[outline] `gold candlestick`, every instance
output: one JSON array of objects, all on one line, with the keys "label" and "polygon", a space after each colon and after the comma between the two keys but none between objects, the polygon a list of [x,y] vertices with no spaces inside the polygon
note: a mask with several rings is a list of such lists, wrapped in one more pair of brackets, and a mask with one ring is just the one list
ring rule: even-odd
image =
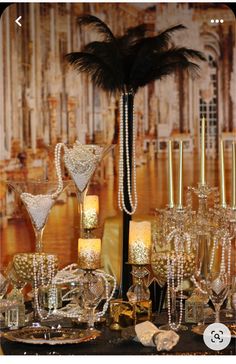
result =
[{"label": "gold candlestick", "polygon": [[224,209],[227,205],[226,206],[225,188],[225,179],[224,162],[224,148],[223,141],[221,138],[220,143],[220,199],[221,205]]},{"label": "gold candlestick", "polygon": [[234,209],[236,209],[236,144],[234,141],[232,144],[232,198],[231,207]]},{"label": "gold candlestick", "polygon": [[174,195],[173,178],[173,167],[172,150],[172,142],[170,139],[168,142],[168,189],[169,205],[168,203],[169,208],[173,208],[174,206]]},{"label": "gold candlestick", "polygon": [[101,239],[82,239],[80,238],[78,242],[78,253],[79,267],[82,269],[97,269],[101,267]]},{"label": "gold candlestick", "polygon": [[183,205],[183,141],[180,141],[179,144],[179,178],[178,195],[178,208],[181,209],[182,209]]},{"label": "gold candlestick", "polygon": [[201,185],[205,185],[206,184],[205,177],[205,119],[203,116],[201,123],[201,157],[200,174],[200,181]]}]

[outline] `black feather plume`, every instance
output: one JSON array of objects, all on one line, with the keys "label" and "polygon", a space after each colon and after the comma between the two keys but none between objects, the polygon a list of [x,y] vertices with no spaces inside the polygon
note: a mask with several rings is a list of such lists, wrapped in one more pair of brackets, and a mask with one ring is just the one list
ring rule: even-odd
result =
[{"label": "black feather plume", "polygon": [[90,15],[85,15],[78,18],[78,23],[82,26],[89,25],[94,27],[94,29],[104,37],[103,41],[97,41],[88,43],[82,51],[68,54],[66,59],[80,72],[86,72],[91,78],[94,83],[105,90],[114,93],[117,91],[137,91],[139,87],[143,87],[153,80],[161,79],[173,73],[179,69],[188,70],[192,76],[196,76],[200,69],[199,65],[194,61],[204,61],[205,57],[202,53],[196,50],[183,47],[174,47],[171,41],[171,36],[174,32],[186,29],[184,25],[180,24],[169,28],[157,35],[152,37],[146,35],[148,31],[146,24],[127,29],[123,36],[115,37],[109,27],[97,17]]}]

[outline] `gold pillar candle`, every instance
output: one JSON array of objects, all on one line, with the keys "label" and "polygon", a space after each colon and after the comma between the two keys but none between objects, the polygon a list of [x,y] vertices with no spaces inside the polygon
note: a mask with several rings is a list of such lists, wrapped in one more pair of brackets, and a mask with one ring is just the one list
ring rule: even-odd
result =
[{"label": "gold pillar candle", "polygon": [[223,140],[220,140],[220,200],[221,206],[225,208],[226,206],[225,182],[225,176],[224,159],[224,149]]},{"label": "gold pillar candle", "polygon": [[232,144],[232,198],[231,207],[234,209],[236,209],[236,144],[234,141]]},{"label": "gold pillar candle", "polygon": [[132,221],[130,221],[129,230],[129,252],[128,256],[129,260],[129,263],[134,264],[149,264],[150,262],[151,240],[151,223],[147,221],[138,222]]},{"label": "gold pillar candle", "polygon": [[83,225],[84,229],[93,229],[97,227],[98,225],[99,202],[99,199],[97,195],[87,195],[89,196],[85,196],[83,210]]},{"label": "gold pillar candle", "polygon": [[168,204],[169,208],[173,208],[174,206],[174,194],[173,177],[173,166],[172,149],[172,142],[170,139],[168,142],[168,194],[169,202]]},{"label": "gold pillar candle", "polygon": [[183,141],[180,141],[179,144],[179,175],[178,196],[178,208],[182,208],[183,206]]},{"label": "gold pillar candle", "polygon": [[201,157],[200,174],[200,181],[201,185],[205,185],[206,184],[205,177],[205,118],[203,117],[201,121]]},{"label": "gold pillar candle", "polygon": [[100,268],[101,264],[101,239],[82,239],[80,238],[78,242],[78,255],[79,267],[82,269],[95,269]]}]

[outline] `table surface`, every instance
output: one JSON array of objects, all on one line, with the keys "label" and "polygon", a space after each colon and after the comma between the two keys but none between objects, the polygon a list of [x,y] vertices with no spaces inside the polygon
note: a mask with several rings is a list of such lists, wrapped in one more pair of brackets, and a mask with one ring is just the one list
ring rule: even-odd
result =
[{"label": "table surface", "polygon": [[[194,324],[188,324],[188,330],[179,332],[180,338],[179,343],[169,352],[157,352],[155,347],[145,347],[141,344],[132,340],[128,340],[122,339],[120,331],[111,331],[106,324],[100,324],[97,329],[101,330],[101,335],[96,339],[86,343],[61,345],[34,345],[11,342],[2,337],[1,338],[1,344],[3,355],[169,355],[236,355],[236,340],[232,338],[228,347],[221,351],[215,351],[211,350],[204,344],[203,337],[191,332],[191,328]],[[166,313],[164,312],[155,319],[154,322],[157,327],[166,322]],[[69,326],[65,321],[63,326]]]}]

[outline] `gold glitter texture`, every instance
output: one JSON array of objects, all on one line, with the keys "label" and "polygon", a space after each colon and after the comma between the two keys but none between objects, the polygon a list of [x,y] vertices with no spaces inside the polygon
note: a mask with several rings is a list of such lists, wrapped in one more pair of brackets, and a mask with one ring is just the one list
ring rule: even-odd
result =
[{"label": "gold glitter texture", "polygon": [[79,264],[80,268],[85,269],[95,269],[100,268],[101,264],[101,239],[82,239],[80,238],[78,242],[78,256]]},{"label": "gold glitter texture", "polygon": [[55,263],[55,269],[57,269],[58,263],[58,259],[56,255],[44,253],[20,253],[13,256],[13,265],[15,270],[17,274],[20,279],[21,280],[25,282],[33,282],[34,278],[33,258],[35,257],[36,265],[36,270],[40,269],[41,264],[43,264],[43,271],[44,271],[46,276],[47,276],[49,261],[53,256]]},{"label": "gold glitter texture", "polygon": [[129,232],[129,262],[133,264],[149,264],[150,262],[151,240],[151,223],[147,221],[138,222],[132,221],[130,221]]},{"label": "gold glitter texture", "polygon": [[98,196],[96,195],[87,195],[89,196],[85,196],[83,211],[83,224],[85,229],[93,229],[97,227],[98,225],[99,202]]},{"label": "gold glitter texture", "polygon": [[[161,251],[163,252],[158,252],[152,255],[152,261],[151,263],[153,272],[156,277],[161,281],[166,282],[167,274],[167,258],[169,254],[171,260],[172,259],[177,259],[177,255],[175,251]],[[189,277],[194,273],[195,265],[195,254],[192,253],[183,252],[177,254],[182,254],[184,278],[188,278]],[[177,264],[175,264],[175,273],[177,273]]]}]

